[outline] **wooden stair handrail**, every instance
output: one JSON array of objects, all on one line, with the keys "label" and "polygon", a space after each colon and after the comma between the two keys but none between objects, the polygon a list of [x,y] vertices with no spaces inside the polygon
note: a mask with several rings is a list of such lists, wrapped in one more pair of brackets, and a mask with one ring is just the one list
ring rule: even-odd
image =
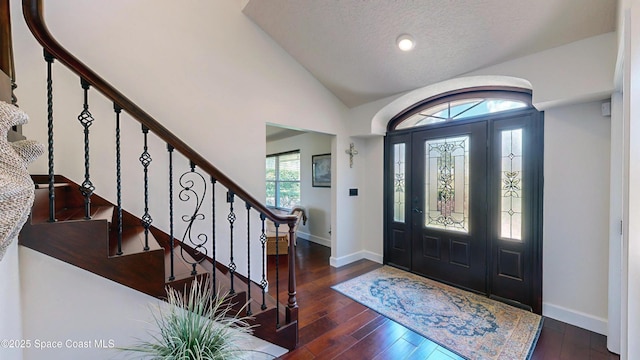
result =
[{"label": "wooden stair handrail", "polygon": [[10,78],[15,82],[15,69],[14,65],[12,41],[10,11],[10,0],[0,0],[0,45],[2,46],[2,50],[0,53],[0,69]]},{"label": "wooden stair handrail", "polygon": [[216,180],[259,212],[275,223],[281,224],[286,223],[292,228],[295,223],[297,217],[288,215],[277,215],[247,192],[169,130],[80,61],[57,42],[50,33],[44,20],[42,0],[23,0],[22,5],[24,18],[31,32],[44,49],[56,59],[66,66],[119,107],[125,111],[134,119],[149,129],[156,135]]}]

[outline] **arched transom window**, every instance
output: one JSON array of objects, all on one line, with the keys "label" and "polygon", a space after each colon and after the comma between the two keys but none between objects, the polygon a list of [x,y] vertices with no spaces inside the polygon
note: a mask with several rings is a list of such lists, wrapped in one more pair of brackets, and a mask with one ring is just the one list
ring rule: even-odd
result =
[{"label": "arched transom window", "polygon": [[467,92],[440,97],[436,99],[429,99],[406,111],[396,122],[392,121],[390,130],[399,130],[439,123],[468,119],[480,116],[527,108],[531,107],[531,98],[530,93],[522,92],[518,92],[495,90],[497,91],[483,91]]}]

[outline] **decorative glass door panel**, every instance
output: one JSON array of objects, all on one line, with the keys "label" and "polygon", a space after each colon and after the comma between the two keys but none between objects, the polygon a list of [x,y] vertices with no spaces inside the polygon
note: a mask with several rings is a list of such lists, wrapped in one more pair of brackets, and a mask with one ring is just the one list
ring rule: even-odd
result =
[{"label": "decorative glass door panel", "polygon": [[523,176],[522,163],[523,159],[522,144],[522,129],[517,129],[513,130],[505,130],[501,131],[501,161],[501,229],[500,238],[522,241],[522,215]]},{"label": "decorative glass door panel", "polygon": [[393,185],[394,191],[393,204],[394,202],[393,211],[393,218],[395,222],[405,222],[405,208],[406,202],[405,181],[406,147],[404,143],[399,143],[393,145]]},{"label": "decorative glass door panel", "polygon": [[468,233],[469,229],[469,136],[457,137],[425,141],[425,172],[425,207],[426,211],[425,222],[425,227]]},{"label": "decorative glass door panel", "polygon": [[409,137],[401,135],[389,139],[388,146],[386,181],[389,190],[386,193],[386,201],[388,208],[385,214],[386,218],[388,238],[385,253],[386,263],[409,271],[411,267],[411,210],[410,206],[411,182],[411,150]]},{"label": "decorative glass door panel", "polygon": [[486,225],[487,213],[485,208],[487,195],[486,168],[486,146],[487,128],[486,123],[476,123],[460,124],[429,130],[416,131],[412,133],[411,167],[412,181],[411,196],[411,220],[412,268],[414,272],[480,292],[486,292]]}]

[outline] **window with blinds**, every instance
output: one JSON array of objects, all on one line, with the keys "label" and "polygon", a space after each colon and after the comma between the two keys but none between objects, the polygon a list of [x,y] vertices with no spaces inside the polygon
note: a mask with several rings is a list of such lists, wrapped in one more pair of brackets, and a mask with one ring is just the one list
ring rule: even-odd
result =
[{"label": "window with blinds", "polygon": [[269,155],[266,158],[266,205],[283,209],[291,209],[300,203],[300,150],[291,152]]}]

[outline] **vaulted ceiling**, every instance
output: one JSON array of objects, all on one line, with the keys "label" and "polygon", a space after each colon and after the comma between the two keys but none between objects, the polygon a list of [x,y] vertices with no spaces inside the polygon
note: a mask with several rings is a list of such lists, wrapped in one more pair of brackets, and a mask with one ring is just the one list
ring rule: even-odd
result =
[{"label": "vaulted ceiling", "polygon": [[[424,86],[509,60],[615,30],[617,0],[612,0],[248,0],[243,9],[244,13],[258,25],[343,102],[351,107]],[[415,50],[403,52],[396,47],[396,37],[406,33],[412,35],[416,42]]]}]

